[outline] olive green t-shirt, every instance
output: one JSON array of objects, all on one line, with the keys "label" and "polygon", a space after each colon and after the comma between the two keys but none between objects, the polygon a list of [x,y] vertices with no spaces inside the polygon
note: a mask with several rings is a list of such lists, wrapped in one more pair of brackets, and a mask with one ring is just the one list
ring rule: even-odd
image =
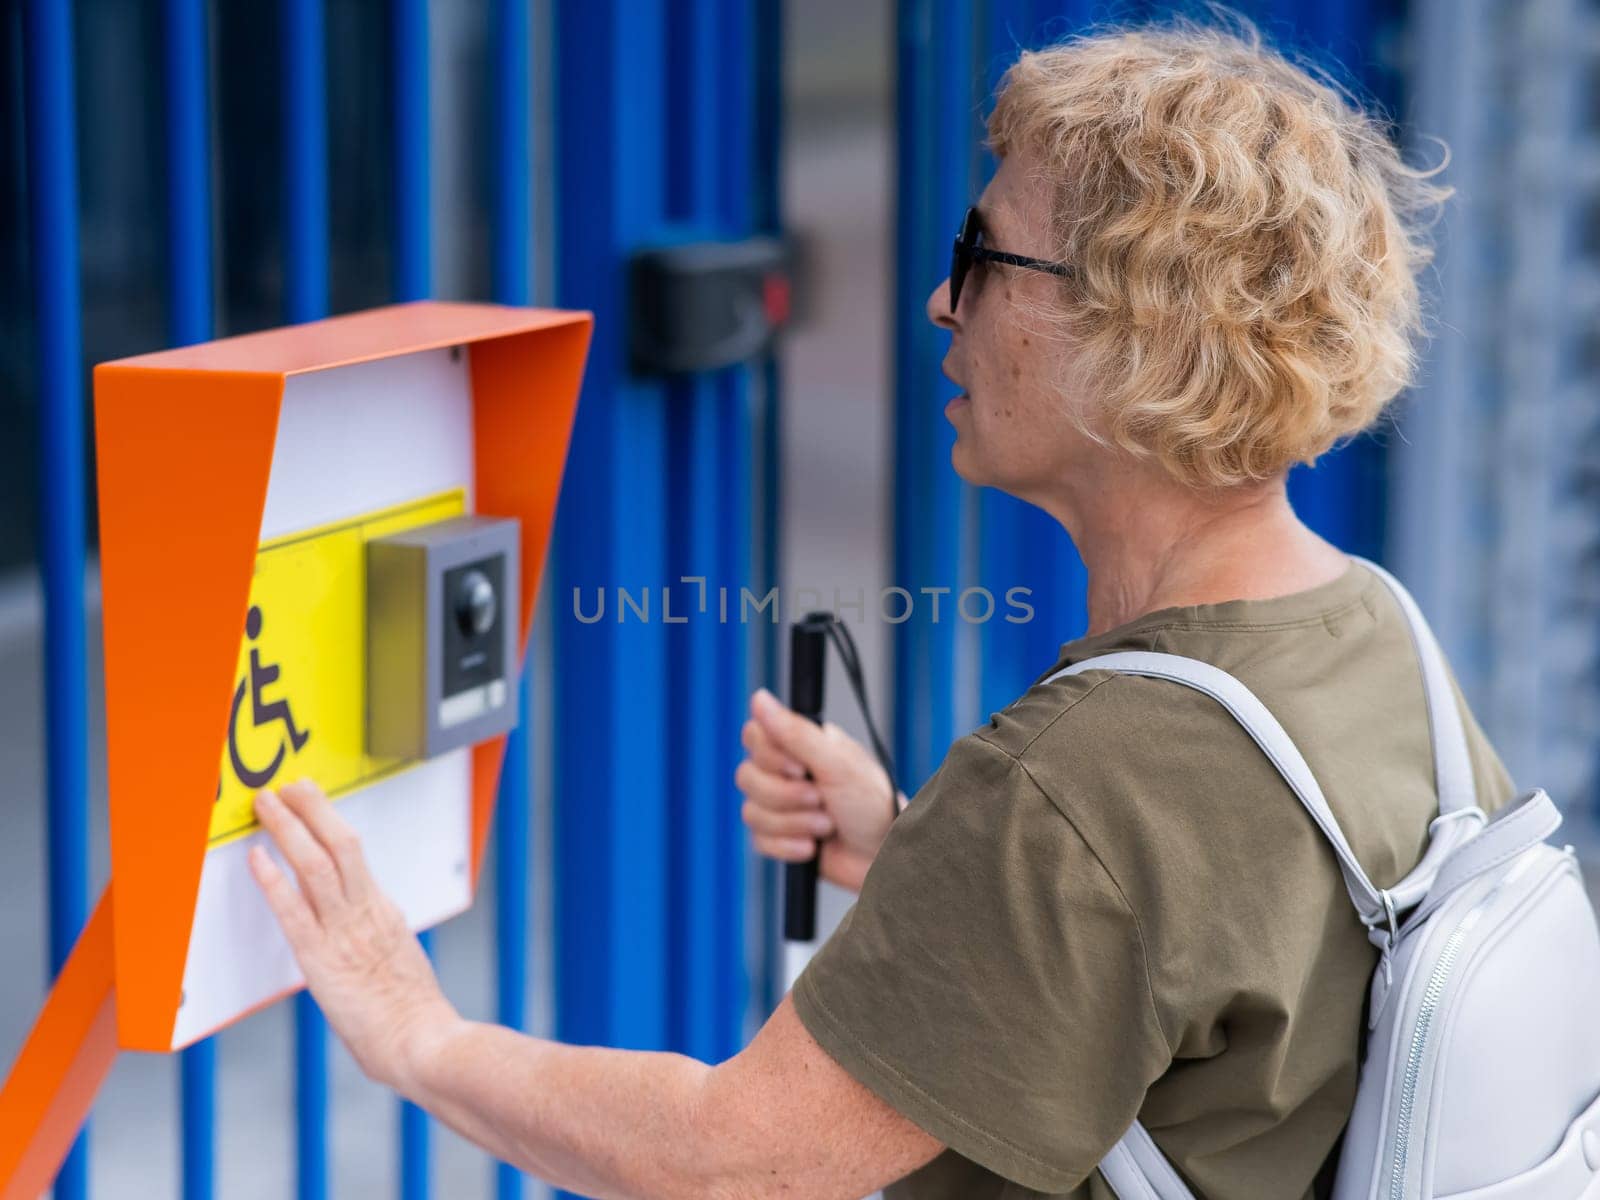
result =
[{"label": "olive green t-shirt", "polygon": [[[1203,1200],[1288,1200],[1308,1196],[1354,1105],[1363,1001],[1376,958],[1322,835],[1247,732],[1213,699],[1172,681],[1094,671],[1033,687],[955,745],[888,835],[854,908],[797,981],[792,1000],[807,1030],[851,1075],[949,1148],[885,1194],[892,1200],[1111,1199],[1096,1166],[1136,1116]],[[1419,668],[1403,615],[1381,581],[1356,562],[1337,580],[1288,596],[1163,609],[1065,647],[1053,670],[1110,650],[1150,650],[1194,657],[1229,671],[1257,695],[1301,748],[1364,869],[1379,887],[1394,884],[1419,860],[1436,807],[1430,735]],[[1512,796],[1512,782],[1455,689],[1464,712],[1480,801],[1489,812]]]}]

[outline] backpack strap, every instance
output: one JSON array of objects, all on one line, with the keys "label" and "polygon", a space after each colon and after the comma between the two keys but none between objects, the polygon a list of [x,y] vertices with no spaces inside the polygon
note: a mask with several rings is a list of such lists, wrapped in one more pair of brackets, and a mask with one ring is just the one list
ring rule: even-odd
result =
[{"label": "backpack strap", "polygon": [[1228,673],[1208,663],[1177,655],[1138,651],[1110,653],[1081,661],[1049,676],[1043,683],[1094,669],[1166,679],[1194,688],[1221,703],[1250,735],[1291,788],[1335,852],[1348,893],[1363,923],[1371,929],[1389,922],[1393,911],[1363,871],[1306,761],[1279,722],[1249,689]]},{"label": "backpack strap", "polygon": [[1509,802],[1481,832],[1459,847],[1445,860],[1425,898],[1408,918],[1409,923],[1419,924],[1468,882],[1510,861],[1533,847],[1546,841],[1562,822],[1562,815],[1544,789],[1534,789]]},{"label": "backpack strap", "polygon": [[1193,1200],[1193,1195],[1141,1123],[1136,1120],[1099,1164],[1103,1176],[1119,1200]]},{"label": "backpack strap", "polygon": [[1477,803],[1475,780],[1462,717],[1439,645],[1413,598],[1394,576],[1370,560],[1354,557],[1388,587],[1405,616],[1420,665],[1434,755],[1435,779],[1439,817],[1430,827],[1430,841],[1426,851],[1412,871],[1387,891],[1394,906],[1402,912],[1414,907],[1426,895],[1445,860],[1483,827],[1487,818]]},{"label": "backpack strap", "polygon": [[1440,814],[1445,815],[1477,808],[1476,786],[1463,723],[1439,645],[1413,598],[1394,576],[1373,562],[1356,556],[1355,561],[1361,563],[1383,582],[1397,601],[1406,618],[1421,668],[1434,753],[1436,790],[1438,794]]}]

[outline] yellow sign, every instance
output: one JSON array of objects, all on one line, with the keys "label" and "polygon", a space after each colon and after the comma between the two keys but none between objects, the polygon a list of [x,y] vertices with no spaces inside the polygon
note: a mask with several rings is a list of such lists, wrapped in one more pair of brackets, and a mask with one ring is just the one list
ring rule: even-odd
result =
[{"label": "yellow sign", "polygon": [[307,777],[315,779],[331,797],[347,793],[410,764],[366,754],[366,541],[463,514],[465,493],[457,490],[262,543],[257,555],[209,838],[212,847],[254,830],[253,797],[262,788]]}]

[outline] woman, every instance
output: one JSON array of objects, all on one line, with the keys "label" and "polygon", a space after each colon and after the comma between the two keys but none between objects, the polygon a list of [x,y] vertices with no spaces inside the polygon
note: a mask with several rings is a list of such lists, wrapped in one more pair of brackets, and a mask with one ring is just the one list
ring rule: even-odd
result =
[{"label": "woman", "polygon": [[[564,1047],[458,1018],[392,904],[374,890],[350,831],[311,786],[260,797],[260,816],[300,879],[298,890],[261,850],[251,860],[330,1021],[365,1070],[503,1158],[572,1190],[603,1197],[857,1197],[889,1184],[894,1198],[1107,1197],[1095,1165],[1137,1115],[1200,1197],[1273,1200],[1313,1195],[1353,1102],[1364,989],[1375,959],[1323,840],[1250,737],[1206,696],[1162,681],[1093,671],[1034,687],[957,744],[891,831],[884,809],[885,776],[861,746],[757,693],[737,779],[758,849],[778,859],[799,859],[821,838],[823,875],[862,895],[748,1049],[715,1068],[677,1056]],[[1344,98],[1246,37],[1188,26],[1104,34],[1022,57],[1006,77],[988,132],[1002,163],[958,238],[951,277],[928,300],[928,317],[953,335],[944,368],[964,393],[948,405],[958,474],[1038,504],[1068,529],[1088,569],[1090,629],[1047,671],[1111,649],[1155,649],[1204,659],[1236,675],[1266,703],[1303,750],[1370,877],[1386,887],[1416,863],[1436,808],[1423,691],[1404,620],[1377,579],[1298,521],[1286,498],[1285,471],[1372,424],[1411,374],[1423,248],[1412,214],[1441,197]],[[1469,715],[1468,732],[1484,809],[1511,795],[1505,772]]]}]

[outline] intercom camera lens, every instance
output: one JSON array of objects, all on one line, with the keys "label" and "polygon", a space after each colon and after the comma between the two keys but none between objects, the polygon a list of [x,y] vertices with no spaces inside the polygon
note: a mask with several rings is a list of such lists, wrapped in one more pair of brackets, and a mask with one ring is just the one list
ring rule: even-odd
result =
[{"label": "intercom camera lens", "polygon": [[463,634],[469,637],[477,637],[487,633],[494,626],[497,615],[497,596],[493,585],[485,574],[477,570],[471,570],[462,579],[458,586],[455,601],[455,613],[458,624]]}]

